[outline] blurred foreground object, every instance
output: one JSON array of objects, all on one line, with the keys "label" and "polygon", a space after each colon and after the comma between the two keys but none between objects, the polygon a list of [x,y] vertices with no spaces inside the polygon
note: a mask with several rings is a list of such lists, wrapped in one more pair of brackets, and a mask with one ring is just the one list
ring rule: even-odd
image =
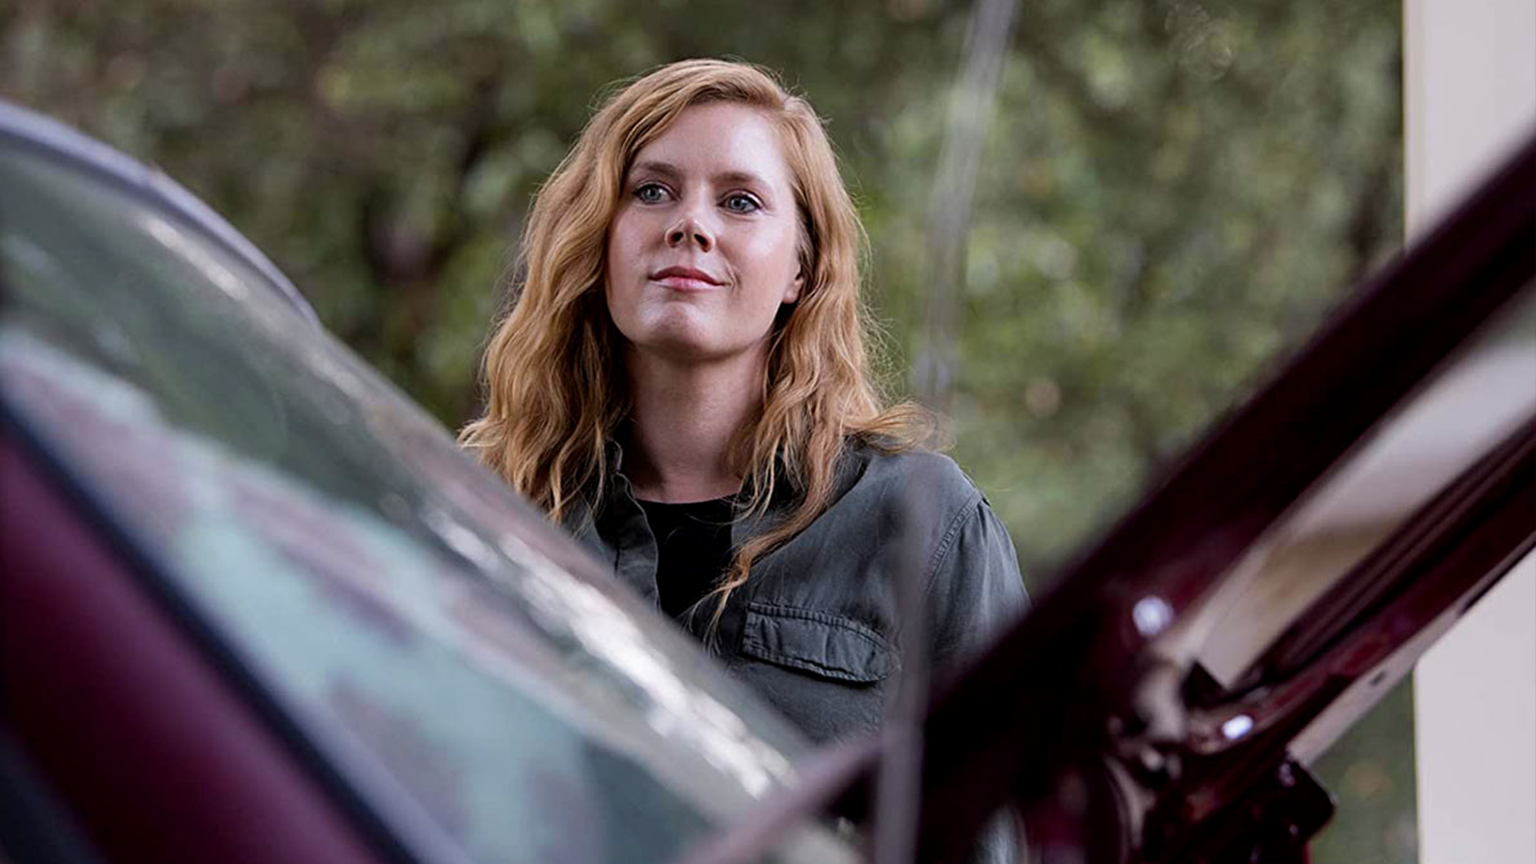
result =
[{"label": "blurred foreground object", "polygon": [[[1303,862],[1308,842],[1332,814],[1332,800],[1306,768],[1410,669],[1416,659],[1536,545],[1536,167],[1536,138],[1532,138],[1422,241],[1365,283],[1268,385],[1217,427],[1112,530],[1068,566],[1026,617],[972,669],[938,694],[925,723],[917,860],[953,860],[992,812],[1009,801],[1024,809],[1031,843],[1043,862]],[[873,751],[788,792],[770,813],[738,826],[736,836],[772,836],[759,826],[840,799],[842,809],[857,809],[875,767]],[[693,864],[752,860],[750,847],[726,836],[688,859]]]},{"label": "blurred foreground object", "polygon": [[[462,454],[444,429],[325,331],[288,281],[230,227],[167,178],[44,118],[0,103],[0,703],[0,859],[8,863],[103,862],[662,862],[794,780],[808,746],[786,723],[490,473]],[[781,837],[769,860],[807,863],[855,861],[853,849],[811,821]]]}]

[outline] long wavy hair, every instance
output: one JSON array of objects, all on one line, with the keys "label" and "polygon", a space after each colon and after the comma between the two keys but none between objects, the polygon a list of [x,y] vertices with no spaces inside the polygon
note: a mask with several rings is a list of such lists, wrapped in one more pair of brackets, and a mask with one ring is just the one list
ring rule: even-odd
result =
[{"label": "long wavy hair", "polygon": [[690,106],[722,100],[752,106],[773,120],[780,132],[801,224],[798,257],[806,282],[796,303],[780,312],[772,333],[760,408],[733,437],[730,458],[745,481],[738,502],[738,518],[761,516],[778,493],[790,492],[793,505],[733,551],[731,564],[715,589],[714,628],[731,592],[746,582],[754,562],[804,529],[831,503],[838,460],[853,440],[887,451],[909,448],[928,431],[927,415],[909,402],[886,408],[872,382],[866,345],[874,338],[859,300],[864,233],[820,120],[806,100],[788,93],[768,72],[745,63],[690,59],[660,67],[618,90],[595,115],[535,198],[516,263],[510,310],[496,327],[483,360],[484,414],[463,428],[459,442],[559,522],[580,502],[599,507],[610,470],[606,445],[620,430],[632,409],[622,365],[622,340],[611,320],[604,295],[606,234],[620,204],[624,179],[634,157]]}]

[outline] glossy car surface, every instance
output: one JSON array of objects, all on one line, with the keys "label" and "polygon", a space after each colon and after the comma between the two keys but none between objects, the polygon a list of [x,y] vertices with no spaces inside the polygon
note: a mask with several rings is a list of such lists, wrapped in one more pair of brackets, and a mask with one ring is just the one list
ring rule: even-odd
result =
[{"label": "glossy car surface", "polygon": [[[307,305],[274,268],[231,229],[163,177],[27,111],[0,105],[0,409],[4,422],[5,561],[0,570],[5,705],[0,731],[50,811],[105,860],[664,861],[793,781],[806,748],[798,736],[651,609],[626,593],[527,505],[461,454],[443,429],[319,327]],[[782,837],[772,860],[850,861],[852,850],[810,821]],[[37,837],[0,843],[17,862],[42,854]]]}]

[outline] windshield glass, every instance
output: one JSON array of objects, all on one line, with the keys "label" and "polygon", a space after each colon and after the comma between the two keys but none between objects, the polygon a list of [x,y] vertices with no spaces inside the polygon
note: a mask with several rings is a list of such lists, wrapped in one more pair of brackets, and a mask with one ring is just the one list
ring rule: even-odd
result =
[{"label": "windshield glass", "polygon": [[[275,292],[256,268],[175,215],[107,181],[41,153],[0,149],[0,280],[5,300],[0,326],[0,383],[5,403],[136,540],[181,594],[420,857],[429,860],[632,862],[671,860],[694,841],[791,780],[804,747],[796,735],[641,602],[627,594],[514,494],[459,453],[443,429]],[[847,848],[817,828],[787,837],[782,861],[850,861]]]}]

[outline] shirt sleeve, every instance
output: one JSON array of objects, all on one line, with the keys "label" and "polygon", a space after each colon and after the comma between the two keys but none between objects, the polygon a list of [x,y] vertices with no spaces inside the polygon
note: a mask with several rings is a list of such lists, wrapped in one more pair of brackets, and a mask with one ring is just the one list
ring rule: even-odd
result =
[{"label": "shirt sleeve", "polygon": [[1006,529],[978,492],[974,503],[957,513],[934,553],[934,565],[927,584],[925,601],[928,614],[930,660],[935,682],[955,674],[989,646],[1002,630],[1022,616],[1028,602],[1013,543]]},{"label": "shirt sleeve", "polygon": [[[1007,531],[979,492],[975,503],[959,512],[935,553],[935,566],[927,588],[933,681],[939,682],[954,676],[986,649],[1003,630],[1023,614],[1028,602],[1013,543]],[[974,845],[962,859],[967,864],[1016,864],[1023,859],[1018,818],[1011,808],[1003,808],[980,832]]]}]

